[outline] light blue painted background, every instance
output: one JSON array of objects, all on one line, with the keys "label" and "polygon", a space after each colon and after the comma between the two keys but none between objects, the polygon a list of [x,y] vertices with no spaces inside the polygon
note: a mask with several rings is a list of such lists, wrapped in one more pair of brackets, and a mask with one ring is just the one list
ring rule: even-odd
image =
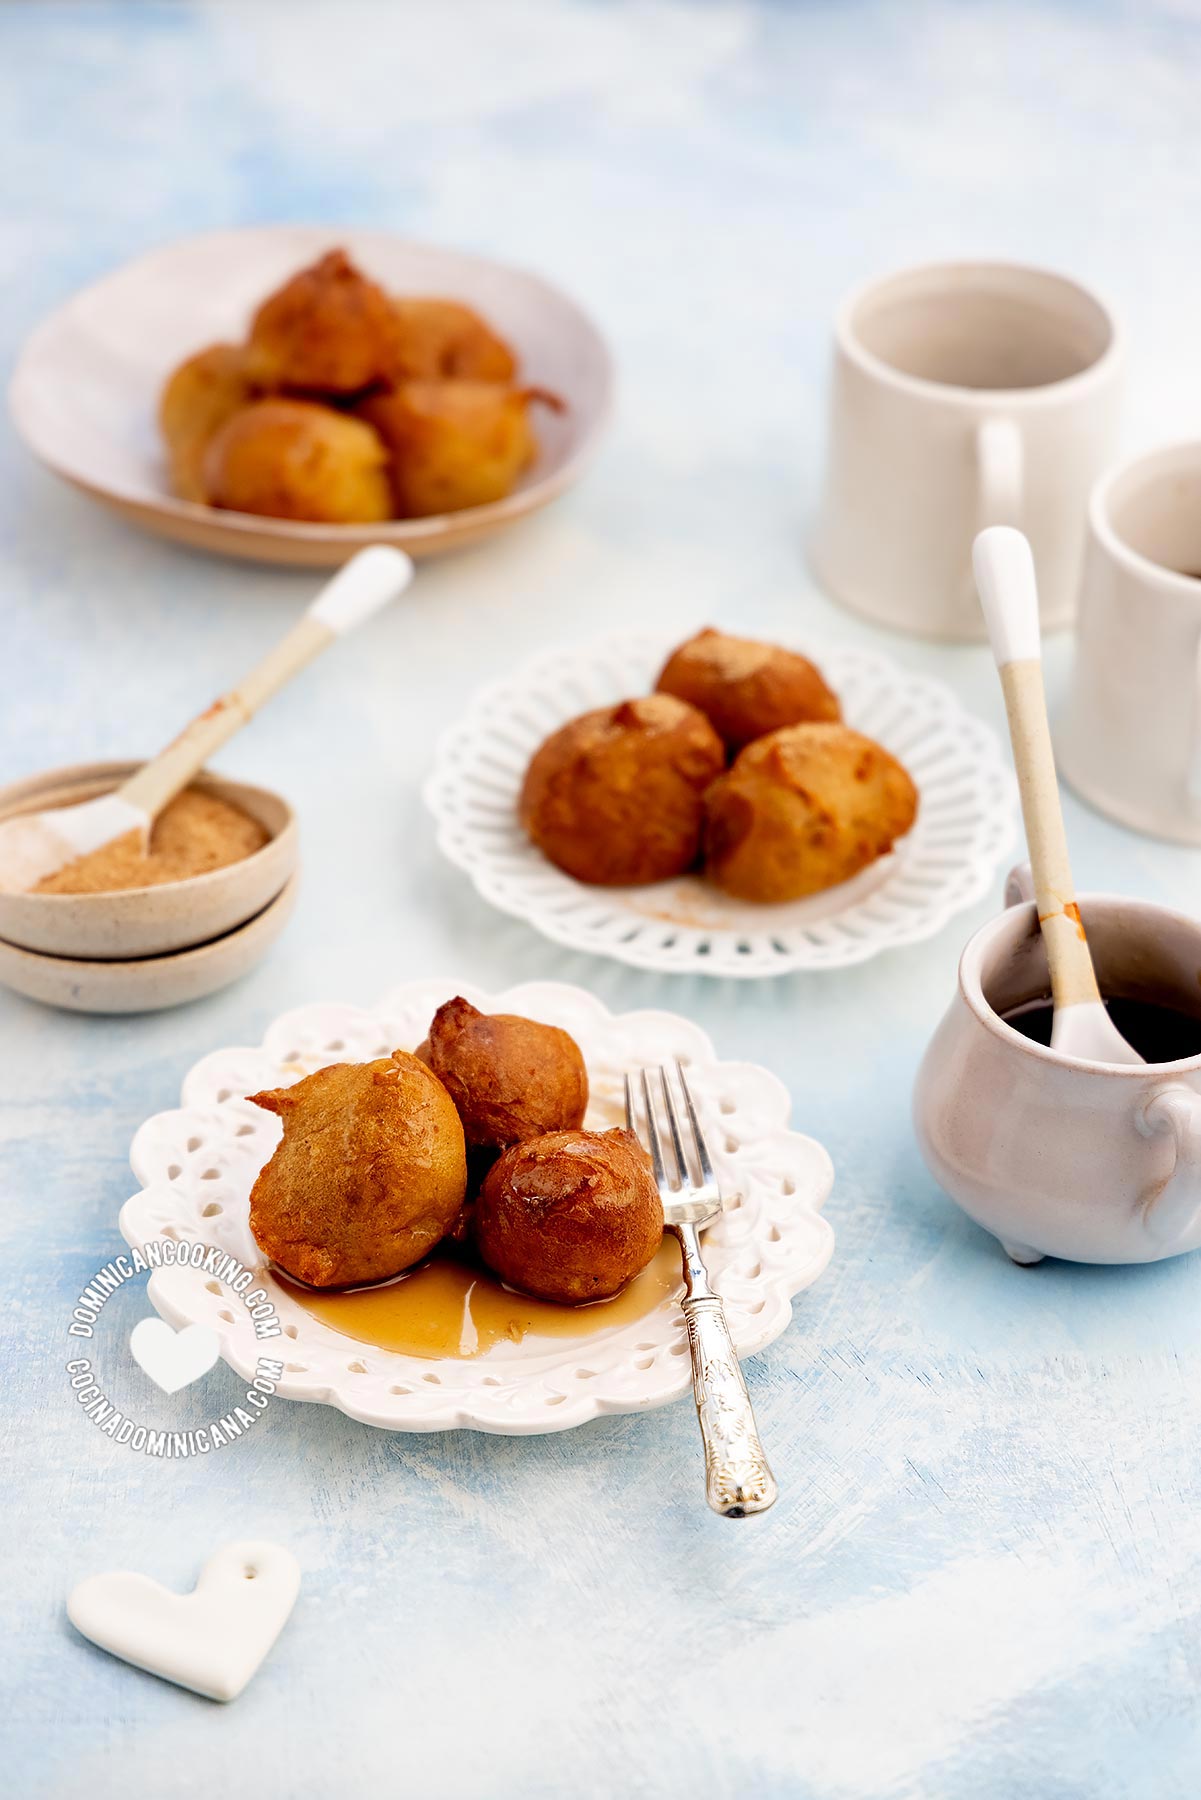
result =
[{"label": "light blue painted background", "polygon": [[[818,468],[828,313],[849,282],[909,259],[980,251],[1050,261],[1102,286],[1127,317],[1134,345],[1128,447],[1197,428],[1200,291],[1196,5],[621,5],[481,2],[419,6],[5,6],[0,13],[0,328],[8,356],[47,308],[135,252],[196,229],[283,218],[381,225],[536,265],[585,299],[612,338],[623,375],[619,419],[595,472],[554,511],[493,547],[424,572],[409,602],[283,697],[219,766],[287,790],[301,810],[307,869],[299,913],[276,953],[239,988],[176,1014],[113,1022],[73,1019],[0,995],[5,1254],[3,1368],[13,1456],[5,1484],[4,1787],[15,1795],[423,1794],[533,1800],[564,1794],[1153,1800],[1197,1792],[1201,1582],[1201,1316],[1196,1258],[1140,1270],[1016,1269],[930,1185],[907,1128],[909,1082],[981,906],[930,944],[839,975],[743,986],[652,978],[559,952],[486,908],[436,856],[416,797],[432,734],[472,686],[544,646],[650,618],[681,633],[704,619],[871,644],[950,679],[968,704],[1000,722],[985,654],[882,639],[815,593],[799,553]],[[61,1372],[70,1297],[114,1247],[130,1135],[208,1048],[256,1039],[277,1011],[313,998],[367,1001],[399,978],[436,969],[494,986],[541,975],[581,981],[614,1006],[669,1005],[700,1018],[725,1054],[772,1064],[837,1165],[835,1263],[749,1377],[784,1495],[769,1518],[732,1526],[706,1514],[690,1405],[538,1440],[387,1437],[319,1409],[277,1404],[253,1439],[197,1466],[157,1466],[111,1445],[72,1411]],[[8,432],[3,441],[3,779],[63,761],[150,751],[274,638],[311,590],[309,578],[205,560],[135,536],[35,469]],[[290,1543],[306,1569],[299,1608],[259,1679],[226,1711],[130,1671],[74,1637],[63,1595],[81,1574],[128,1565],[185,1588],[210,1547],[246,1533]],[[1079,880],[1196,906],[1201,858],[1122,833],[1069,802]],[[194,1401],[197,1421],[235,1391],[222,1370]],[[106,1330],[142,1311],[140,1293],[111,1303]],[[123,1396],[135,1412],[150,1392],[132,1370]]]}]

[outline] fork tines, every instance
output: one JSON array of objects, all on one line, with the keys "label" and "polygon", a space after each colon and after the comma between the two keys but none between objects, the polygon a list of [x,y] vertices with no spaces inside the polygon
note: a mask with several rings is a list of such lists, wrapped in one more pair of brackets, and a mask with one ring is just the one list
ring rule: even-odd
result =
[{"label": "fork tines", "polygon": [[[677,1058],[673,1064],[683,1106],[678,1100],[666,1065],[654,1070],[642,1069],[636,1078],[625,1074],[625,1104],[627,1128],[636,1134],[651,1156],[655,1179],[660,1188],[677,1192],[713,1187],[714,1174],[693,1099],[681,1062]],[[673,1167],[670,1179],[664,1163],[664,1142],[670,1137]],[[636,1104],[636,1092],[641,1092],[641,1121]]]}]

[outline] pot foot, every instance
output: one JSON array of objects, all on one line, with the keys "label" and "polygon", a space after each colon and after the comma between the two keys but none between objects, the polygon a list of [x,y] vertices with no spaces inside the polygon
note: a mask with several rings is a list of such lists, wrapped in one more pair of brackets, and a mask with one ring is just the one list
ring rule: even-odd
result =
[{"label": "pot foot", "polygon": [[1044,1254],[1026,1245],[1000,1240],[1006,1255],[1016,1264],[1020,1266],[1033,1266],[1044,1260]]}]

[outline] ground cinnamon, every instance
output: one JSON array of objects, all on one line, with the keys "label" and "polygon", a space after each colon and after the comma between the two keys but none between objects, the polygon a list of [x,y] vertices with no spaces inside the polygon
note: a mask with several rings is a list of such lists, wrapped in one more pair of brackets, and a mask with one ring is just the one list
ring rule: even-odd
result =
[{"label": "ground cinnamon", "polygon": [[253,854],[267,842],[270,835],[261,824],[239,808],[195,786],[185,790],[168,803],[154,824],[148,850],[143,850],[137,833],[130,833],[73,862],[37,884],[37,893],[68,895],[95,894],[170,883],[222,868]]}]

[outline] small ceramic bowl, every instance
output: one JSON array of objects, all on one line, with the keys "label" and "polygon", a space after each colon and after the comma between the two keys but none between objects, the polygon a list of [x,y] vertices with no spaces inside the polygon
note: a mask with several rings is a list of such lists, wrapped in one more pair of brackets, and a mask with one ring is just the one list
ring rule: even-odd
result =
[{"label": "small ceramic bowl", "polygon": [[[0,894],[0,939],[9,945],[51,956],[103,961],[158,956],[210,942],[261,914],[294,874],[298,859],[298,829],[289,803],[269,790],[202,774],[193,784],[243,809],[271,834],[263,849],[226,867],[187,880],[115,892],[83,895]],[[141,765],[135,761],[86,764],[46,772],[0,789],[0,818],[84,800],[113,789]]]},{"label": "small ceramic bowl", "polygon": [[135,1013],[161,1010],[208,996],[243,976],[260,960],[286,925],[294,906],[299,877],[293,875],[262,911],[236,929],[210,941],[173,953],[130,960],[85,960],[39,954],[0,941],[0,982],[25,996],[70,1011],[99,1014]]}]

